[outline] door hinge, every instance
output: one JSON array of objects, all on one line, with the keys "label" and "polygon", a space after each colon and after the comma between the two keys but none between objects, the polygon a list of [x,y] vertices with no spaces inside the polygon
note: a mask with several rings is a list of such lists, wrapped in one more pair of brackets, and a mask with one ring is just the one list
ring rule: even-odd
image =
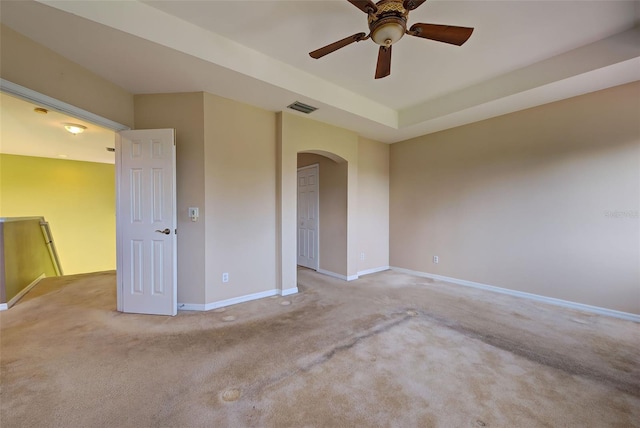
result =
[{"label": "door hinge", "polygon": [[177,236],[177,229],[175,229],[174,232]]}]

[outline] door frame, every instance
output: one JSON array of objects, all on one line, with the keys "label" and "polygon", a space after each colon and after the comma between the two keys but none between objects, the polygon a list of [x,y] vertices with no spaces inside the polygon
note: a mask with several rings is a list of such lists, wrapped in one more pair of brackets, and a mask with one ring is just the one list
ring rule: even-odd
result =
[{"label": "door frame", "polygon": [[[119,131],[130,130],[131,128],[127,126],[103,117],[88,111],[62,101],[1,78],[0,79],[0,91],[32,103],[40,105],[47,108],[97,125],[114,131],[116,140]],[[118,236],[118,231],[119,217],[116,210],[116,261],[117,261],[121,251],[119,247]],[[122,309],[122,297],[117,285],[117,310]],[[116,152],[115,159],[115,172],[117,175],[120,171],[120,163]],[[117,193],[117,176],[113,183]]]},{"label": "door frame", "polygon": [[1,78],[0,79],[0,91],[22,99],[29,102],[41,105],[48,108],[77,118],[117,132],[125,130],[129,130],[132,128],[98,115],[83,109],[51,97]]},{"label": "door frame", "polygon": [[[319,175],[320,171],[320,167],[319,163],[313,163],[315,164],[297,168],[296,177],[296,230],[298,230],[297,223],[299,220],[298,207],[299,189],[299,185],[297,177],[297,173],[303,170],[316,168],[317,185],[316,186],[317,191],[316,198],[316,216],[317,220],[316,233],[316,242],[315,249],[317,257],[316,258],[316,265],[314,270],[317,271],[320,269],[320,220],[320,180]],[[296,253],[299,254],[299,240],[296,232]],[[296,259],[296,265],[297,263],[297,257]]]}]

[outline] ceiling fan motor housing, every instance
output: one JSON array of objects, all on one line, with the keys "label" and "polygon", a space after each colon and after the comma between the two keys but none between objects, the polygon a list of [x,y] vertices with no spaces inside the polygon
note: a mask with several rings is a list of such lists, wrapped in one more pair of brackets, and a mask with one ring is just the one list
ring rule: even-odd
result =
[{"label": "ceiling fan motor housing", "polygon": [[381,46],[389,46],[395,43],[402,38],[406,31],[408,12],[404,7],[402,1],[398,0],[382,0],[376,4],[378,10],[374,13],[370,13],[368,17],[369,26],[371,33],[371,39],[377,44]]}]

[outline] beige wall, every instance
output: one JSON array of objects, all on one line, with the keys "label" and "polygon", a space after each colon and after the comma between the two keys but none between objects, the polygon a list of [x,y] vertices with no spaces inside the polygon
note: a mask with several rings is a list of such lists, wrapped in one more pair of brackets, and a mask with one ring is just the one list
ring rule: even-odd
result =
[{"label": "beige wall", "polygon": [[[136,128],[176,128],[178,239],[178,302],[183,303],[204,305],[228,299],[274,290],[276,286],[275,273],[276,262],[275,215],[275,114],[240,103],[205,93],[186,93],[182,94],[135,95]],[[199,222],[192,222],[188,216],[188,207],[199,207]],[[229,283],[222,283],[222,272],[229,273]]]},{"label": "beige wall", "polygon": [[133,96],[121,88],[71,61],[12,30],[4,25],[0,25],[0,76],[4,79],[62,101],[132,128],[134,121]]},{"label": "beige wall", "polygon": [[[0,43],[1,62],[0,71],[3,78],[112,120],[138,129],[171,127],[177,130],[178,246],[179,301],[197,304],[261,291],[272,286],[272,272],[278,288],[296,288],[295,242],[296,204],[295,177],[298,151],[315,151],[320,154],[334,154],[347,161],[348,179],[347,245],[346,274],[354,278],[361,266],[358,261],[358,194],[359,139],[356,133],[286,113],[279,114],[277,121],[272,113],[205,94],[162,94],[134,96],[110,82],[3,26]],[[193,223],[185,216],[189,205],[201,208],[201,222]],[[221,272],[230,272],[230,283],[221,287]],[[262,271],[264,287],[253,281],[258,275],[247,271]],[[251,222],[246,233],[238,232],[243,226],[237,218]],[[231,235],[240,236],[232,245]],[[235,204],[228,202],[233,195]],[[237,191],[248,193],[239,196]]]},{"label": "beige wall", "polygon": [[0,217],[44,217],[50,224],[52,234],[55,241],[64,273],[67,275],[112,270],[116,269],[115,178],[115,165],[100,163],[0,154]]},{"label": "beige wall", "polygon": [[358,145],[358,272],[364,272],[389,267],[389,159],[390,145],[360,137]]},{"label": "beige wall", "polygon": [[[177,243],[178,251],[178,303],[205,304],[205,226],[207,215],[205,200],[204,120],[204,93],[180,93],[171,94],[135,95],[135,129],[173,128],[176,130],[176,172],[178,227]],[[188,207],[199,207],[200,217],[199,222],[192,222],[188,216]]]},{"label": "beige wall", "polygon": [[277,186],[276,195],[277,199],[278,269],[277,273],[279,286],[283,291],[297,287],[296,270],[296,232],[297,192],[297,152],[307,152],[324,155],[336,160],[343,160],[347,162],[348,179],[347,190],[347,277],[357,276],[357,242],[358,136],[354,132],[284,112],[277,115]]},{"label": "beige wall", "polygon": [[347,276],[347,162],[338,163],[324,156],[308,153],[298,153],[298,168],[315,164],[319,164],[319,269]]},{"label": "beige wall", "polygon": [[[213,302],[276,289],[276,216],[275,182],[276,178],[276,117],[274,113],[210,94],[204,94],[204,118],[205,144],[204,148],[206,207],[206,302]],[[229,272],[229,283],[222,283],[222,272]]]},{"label": "beige wall", "polygon": [[[640,83],[636,82],[391,145],[391,185],[390,248],[392,265],[399,267],[638,314],[640,310],[640,226],[637,212],[640,208]],[[440,257],[440,264],[432,264],[434,254]],[[618,211],[626,213],[617,217],[606,214]]]}]

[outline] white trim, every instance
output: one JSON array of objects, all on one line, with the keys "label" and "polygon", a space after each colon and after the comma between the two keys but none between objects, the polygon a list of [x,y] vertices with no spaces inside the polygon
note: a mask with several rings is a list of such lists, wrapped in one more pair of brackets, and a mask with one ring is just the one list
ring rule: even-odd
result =
[{"label": "white trim", "polygon": [[32,90],[4,79],[0,79],[0,89],[1,91],[15,96],[22,99],[69,115],[115,131],[129,130],[129,127],[72,105]]},{"label": "white trim", "polygon": [[122,230],[123,232],[123,224],[122,216],[118,215],[121,209],[121,191],[122,161],[120,157],[122,152],[122,137],[117,131],[115,134],[115,155],[114,159],[115,163],[115,196],[116,214],[115,218],[116,222],[116,304],[116,309],[119,313],[124,311],[124,304],[123,300],[124,292],[124,280],[122,276],[122,268],[124,264],[122,247],[123,243]]},{"label": "white trim", "polygon": [[178,311],[207,311],[206,306],[207,305],[201,304],[200,304],[178,303]]},{"label": "white trim", "polygon": [[318,269],[317,272],[321,274],[346,281],[347,280],[347,276],[322,269]]},{"label": "white trim", "polygon": [[294,288],[283,289],[285,290],[280,290],[280,296],[286,296],[294,294],[297,294],[299,291],[297,287],[292,287]]},{"label": "white trim", "polygon": [[[296,171],[300,171],[310,169],[319,169],[319,163],[316,163],[302,167],[298,167]],[[299,152],[302,153],[306,153],[304,152]],[[314,153],[310,153],[308,154],[312,154]]]},{"label": "white trim", "polygon": [[11,307],[16,303],[27,293],[34,287],[38,284],[38,282],[47,276],[43,273],[39,276],[28,285],[24,288],[15,296],[5,304],[6,309],[2,309],[0,306],[0,310],[6,310]]},{"label": "white trim", "polygon": [[524,292],[494,286],[480,283],[433,274],[406,269],[392,266],[391,269],[398,272],[416,276],[423,277],[469,287],[508,295],[527,299],[558,306],[616,318],[640,323],[640,315],[584,304],[555,298]]},{"label": "white trim", "polygon": [[195,311],[208,311],[224,307],[246,302],[263,298],[279,295],[279,290],[275,289],[238,297],[215,302],[204,304],[200,304],[178,303],[178,310]]},{"label": "white trim", "polygon": [[0,303],[0,311],[3,311],[8,310],[8,305],[5,303]]},{"label": "white trim", "polygon": [[299,255],[299,245],[300,241],[298,235],[299,230],[297,226],[299,219],[298,204],[297,202],[299,198],[299,182],[297,174],[301,171],[311,169],[315,169],[316,173],[316,205],[315,216],[317,221],[316,228],[316,232],[315,247],[314,249],[316,256],[314,260],[316,264],[313,266],[299,265],[318,271],[319,267],[320,247],[320,204],[320,180],[319,176],[320,168],[320,163],[315,163],[307,166],[297,168],[296,181],[296,251]]},{"label": "white trim", "polygon": [[362,276],[380,272],[390,270],[390,266],[383,266],[379,267],[360,271],[356,274],[359,276]]},{"label": "white trim", "polygon": [[336,273],[322,269],[318,269],[317,272],[328,276],[343,280],[344,281],[351,281],[356,280],[358,279],[358,275],[354,275],[348,276]]}]

